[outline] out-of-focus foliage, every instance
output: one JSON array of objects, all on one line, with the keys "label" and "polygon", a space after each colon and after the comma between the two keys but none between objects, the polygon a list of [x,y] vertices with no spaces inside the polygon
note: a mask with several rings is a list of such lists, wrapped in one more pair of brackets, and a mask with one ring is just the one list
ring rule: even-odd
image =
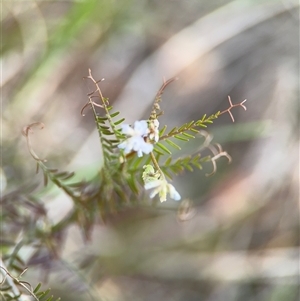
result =
[{"label": "out-of-focus foliage", "polygon": [[[294,301],[299,297],[299,211],[298,207],[299,179],[299,42],[299,4],[292,0],[234,1],[148,1],[144,0],[108,1],[83,0],[79,1],[2,1],[2,28],[1,57],[2,78],[1,187],[1,223],[1,253],[19,256],[20,267],[6,262],[7,268],[16,276],[26,265],[30,268],[25,274],[33,285],[48,281],[55,294],[65,300],[188,300],[281,300]],[[83,79],[90,67],[98,78],[104,77],[103,92],[129,123],[149,115],[154,94],[160,86],[163,78],[179,77],[163,95],[162,109],[166,112],[161,120],[172,128],[225,109],[228,94],[234,100],[248,99],[246,114],[235,113],[235,125],[225,116],[217,120],[211,128],[214,137],[234,158],[231,166],[220,166],[217,175],[206,179],[205,174],[211,172],[210,165],[204,166],[204,171],[184,174],[175,182],[186,198],[179,206],[171,202],[154,208],[138,206],[108,217],[105,224],[101,221],[93,228],[89,242],[83,241],[80,230],[74,226],[64,229],[64,224],[59,223],[70,211],[71,203],[68,197],[50,185],[45,189],[34,189],[33,184],[42,182],[41,175],[35,175],[35,164],[27,151],[22,129],[27,124],[42,121],[46,129],[33,133],[33,146],[41,158],[47,158],[49,167],[69,171],[78,170],[77,180],[90,180],[103,164],[93,119],[89,110],[83,118],[80,111],[93,87]],[[196,138],[190,152],[201,147],[205,138]],[[35,246],[27,249],[24,234]],[[56,234],[51,236],[51,226]]]}]

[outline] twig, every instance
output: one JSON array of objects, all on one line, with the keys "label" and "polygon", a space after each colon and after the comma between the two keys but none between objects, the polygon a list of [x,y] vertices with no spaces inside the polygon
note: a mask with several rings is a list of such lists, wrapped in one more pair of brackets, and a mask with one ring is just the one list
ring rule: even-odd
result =
[{"label": "twig", "polygon": [[2,281],[0,282],[0,286],[6,282],[4,281],[7,281],[15,297],[16,296],[20,296],[21,294],[18,288],[15,284],[13,280],[13,277],[10,277],[10,275],[6,268],[6,267],[3,261],[2,262],[2,258],[0,258],[0,270],[3,277]]},{"label": "twig", "polygon": [[15,296],[21,296],[21,294],[19,290],[15,284],[15,282],[19,285],[23,287],[35,300],[39,301],[39,300],[34,293],[33,290],[32,286],[28,282],[19,280],[19,279],[27,270],[27,268],[24,269],[19,276],[15,277],[10,274],[6,268],[1,258],[0,259],[0,270],[4,277],[2,281],[0,283],[1,286],[5,281],[6,280],[10,286]]},{"label": "twig", "polygon": [[100,98],[103,102],[104,100],[102,93],[98,84],[98,83],[103,81],[106,79],[102,78],[101,80],[97,81],[94,80],[91,73],[91,69],[89,69],[89,76],[83,78],[86,79],[91,79],[96,86],[97,89],[94,91],[87,94],[89,101],[85,104],[81,110],[81,115],[84,116],[86,115],[82,112],[84,111],[86,107],[90,106],[94,106],[93,105],[97,107],[104,108],[104,106],[96,103],[93,100],[92,102],[92,98],[96,98],[95,97],[99,98],[99,96],[97,96],[93,95],[97,92],[99,92]]},{"label": "twig", "polygon": [[177,77],[174,77],[167,80],[163,79],[163,83],[156,95],[150,115],[150,120],[154,120],[158,118],[157,117],[162,115],[163,113],[163,111],[161,111],[159,103],[161,101],[161,97],[165,89],[169,84],[178,79]]},{"label": "twig", "polygon": [[31,141],[29,137],[30,136],[29,134],[33,133],[33,127],[35,127],[39,126],[41,130],[42,129],[46,126],[41,122],[36,122],[31,124],[30,124],[24,127],[22,131],[22,134],[26,137],[27,145],[29,151],[31,155],[36,161],[41,162],[45,162],[48,160],[44,159],[40,159],[33,149],[31,143]]},{"label": "twig", "polygon": [[225,114],[227,111],[230,116],[233,122],[235,121],[233,116],[231,112],[231,110],[232,108],[240,106],[241,107],[245,110],[247,110],[246,106],[243,104],[245,103],[247,99],[246,99],[240,103],[236,104],[232,104],[232,102],[230,96],[228,96],[228,99],[230,106],[229,108],[221,112],[220,111],[220,115],[224,114],[224,112]]},{"label": "twig", "polygon": [[218,151],[213,145],[209,145],[208,147],[212,152],[214,155],[215,156],[211,158],[211,161],[213,165],[213,170],[212,172],[208,174],[206,172],[206,175],[207,177],[212,175],[216,172],[217,168],[216,164],[216,160],[223,156],[227,157],[227,158],[229,162],[227,163],[231,163],[232,160],[230,156],[227,152],[223,151],[221,145],[219,144],[214,144],[218,147]]}]

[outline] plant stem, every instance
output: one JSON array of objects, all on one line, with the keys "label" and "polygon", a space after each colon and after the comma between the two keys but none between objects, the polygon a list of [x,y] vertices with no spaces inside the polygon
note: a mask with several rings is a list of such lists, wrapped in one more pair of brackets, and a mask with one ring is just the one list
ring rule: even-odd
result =
[{"label": "plant stem", "polygon": [[157,172],[158,170],[160,174],[162,179],[165,179],[165,176],[158,163],[155,157],[153,152],[150,153],[151,159],[152,161],[157,170]]},{"label": "plant stem", "polygon": [[16,296],[20,296],[20,292],[18,288],[15,284],[13,280],[10,276],[6,267],[3,261],[2,262],[2,258],[0,258],[0,267],[1,273],[6,281],[7,281],[10,286],[12,291],[15,297]]}]

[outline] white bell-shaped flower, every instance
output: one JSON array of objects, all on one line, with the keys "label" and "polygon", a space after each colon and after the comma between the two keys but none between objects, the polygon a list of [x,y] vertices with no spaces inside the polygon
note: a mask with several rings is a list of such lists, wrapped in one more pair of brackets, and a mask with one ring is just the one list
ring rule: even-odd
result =
[{"label": "white bell-shaped flower", "polygon": [[149,182],[144,185],[144,187],[146,190],[154,188],[154,189],[150,194],[150,198],[151,198],[155,197],[158,193],[161,202],[162,202],[166,201],[167,195],[167,194],[171,195],[169,196],[176,201],[179,201],[181,198],[180,194],[178,193],[173,185],[169,183],[164,179],[157,179],[159,180],[154,180]]}]

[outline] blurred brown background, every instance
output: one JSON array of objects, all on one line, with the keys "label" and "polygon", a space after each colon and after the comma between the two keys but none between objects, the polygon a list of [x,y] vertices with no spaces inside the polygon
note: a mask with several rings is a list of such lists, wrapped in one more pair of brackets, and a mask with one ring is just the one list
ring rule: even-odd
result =
[{"label": "blurred brown background", "polygon": [[[175,76],[180,78],[164,91],[162,107],[166,114],[161,118],[161,124],[167,124],[169,128],[227,108],[227,95],[236,103],[246,99],[247,112],[237,107],[233,112],[236,122],[232,123],[228,115],[221,116],[208,130],[234,160],[229,166],[224,158],[218,161],[218,173],[211,178],[204,177],[212,170],[210,164],[205,164],[205,170],[184,174],[173,181],[183,197],[191,201],[190,215],[184,222],[178,211],[178,203],[170,201],[155,208],[132,208],[111,218],[107,224],[99,223],[94,232],[92,242],[87,245],[82,242],[79,229],[72,227],[66,232],[60,262],[51,262],[50,275],[51,288],[65,300],[94,300],[125,301],[129,300],[212,301],[242,300],[295,301],[299,299],[299,2],[290,0],[182,1],[129,0],[119,1],[100,0],[64,1],[21,1],[2,1],[2,40],[1,44],[2,100],[2,141],[1,192],[4,193],[36,179],[34,163],[26,149],[25,139],[21,135],[22,126],[38,121],[45,123],[45,129],[34,133],[34,147],[41,157],[46,157],[50,166],[78,172],[78,178],[90,179],[101,165],[98,139],[91,112],[86,111],[86,117],[80,116],[80,110],[87,101],[86,94],[93,89],[91,83],[83,79],[90,67],[96,79],[106,78],[102,85],[103,93],[130,123],[148,116],[153,99],[163,80]],[[47,190],[38,194],[45,201],[52,223],[59,221],[70,208],[72,202],[62,193],[55,190]],[[194,151],[202,145],[204,139],[198,138],[189,151]],[[31,276],[34,282],[40,278],[39,268],[35,267]],[[24,257],[30,258],[30,250],[24,250]]]}]

